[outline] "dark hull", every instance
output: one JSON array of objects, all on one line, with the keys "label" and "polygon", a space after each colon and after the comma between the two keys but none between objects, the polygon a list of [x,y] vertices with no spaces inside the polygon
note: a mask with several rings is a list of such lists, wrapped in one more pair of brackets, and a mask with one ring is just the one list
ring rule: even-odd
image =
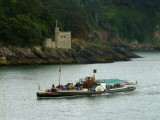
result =
[{"label": "dark hull", "polygon": [[72,92],[68,91],[62,92],[37,92],[37,97],[39,98],[43,98],[58,97],[62,97],[77,96],[87,96],[96,95],[100,95],[104,93],[110,93],[123,92],[127,92],[132,91],[136,89],[136,87],[130,87],[128,88],[124,88],[110,89],[103,92],[91,92],[93,91],[83,92],[84,91],[80,92]]},{"label": "dark hull", "polygon": [[37,97],[41,98],[42,96],[42,98],[45,97],[62,97],[75,96],[85,96],[96,95],[100,95],[104,93],[105,92],[55,92],[51,93],[45,92],[37,92]]}]

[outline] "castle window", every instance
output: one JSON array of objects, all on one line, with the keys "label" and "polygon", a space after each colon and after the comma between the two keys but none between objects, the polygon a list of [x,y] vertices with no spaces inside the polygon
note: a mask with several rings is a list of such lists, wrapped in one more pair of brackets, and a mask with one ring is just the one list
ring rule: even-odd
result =
[{"label": "castle window", "polygon": [[61,36],[61,38],[66,38],[66,36]]}]

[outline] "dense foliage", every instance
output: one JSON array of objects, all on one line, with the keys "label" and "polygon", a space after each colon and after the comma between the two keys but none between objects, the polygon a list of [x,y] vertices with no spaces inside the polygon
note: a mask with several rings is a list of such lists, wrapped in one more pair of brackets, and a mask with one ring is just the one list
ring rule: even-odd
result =
[{"label": "dense foliage", "polygon": [[160,1],[156,0],[0,0],[0,41],[6,44],[10,44],[20,46],[29,46],[38,45],[42,43],[45,38],[54,36],[55,21],[58,20],[58,23],[61,29],[66,31],[71,30],[73,37],[82,38],[87,38],[88,34],[98,29],[102,29],[108,33],[109,35],[108,39],[113,39],[111,38],[117,37],[123,40],[128,42],[132,41],[147,42],[154,42],[153,35],[157,29],[160,24]]}]

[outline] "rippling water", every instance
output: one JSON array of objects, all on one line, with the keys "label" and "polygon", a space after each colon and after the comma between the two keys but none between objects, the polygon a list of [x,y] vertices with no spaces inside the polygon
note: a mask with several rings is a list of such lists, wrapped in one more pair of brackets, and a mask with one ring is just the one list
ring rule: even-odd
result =
[{"label": "rippling water", "polygon": [[65,98],[43,99],[36,99],[37,84],[39,83],[42,89],[50,88],[52,83],[58,84],[58,75],[59,65],[33,66],[18,66],[0,67],[0,120],[63,120],[67,119],[74,120],[136,120],[160,120],[160,56],[160,52],[135,52],[144,58],[133,59],[133,61],[123,62],[110,63],[106,64],[92,64],[70,65],[62,65],[62,76],[61,80],[62,84],[66,84],[67,82],[71,82],[75,83],[77,81],[81,78],[92,75],[92,70],[96,68],[98,72],[97,77],[100,78],[117,78],[138,81],[139,86],[135,91],[128,93],[107,94],[102,96],[80,97]]}]

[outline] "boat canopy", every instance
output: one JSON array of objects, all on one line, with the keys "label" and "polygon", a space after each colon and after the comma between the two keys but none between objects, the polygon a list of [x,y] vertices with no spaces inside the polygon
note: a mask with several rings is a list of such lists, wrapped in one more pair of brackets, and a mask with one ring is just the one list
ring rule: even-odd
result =
[{"label": "boat canopy", "polygon": [[100,83],[112,84],[117,83],[121,83],[126,81],[122,80],[116,78],[114,79],[104,79],[100,80]]}]

